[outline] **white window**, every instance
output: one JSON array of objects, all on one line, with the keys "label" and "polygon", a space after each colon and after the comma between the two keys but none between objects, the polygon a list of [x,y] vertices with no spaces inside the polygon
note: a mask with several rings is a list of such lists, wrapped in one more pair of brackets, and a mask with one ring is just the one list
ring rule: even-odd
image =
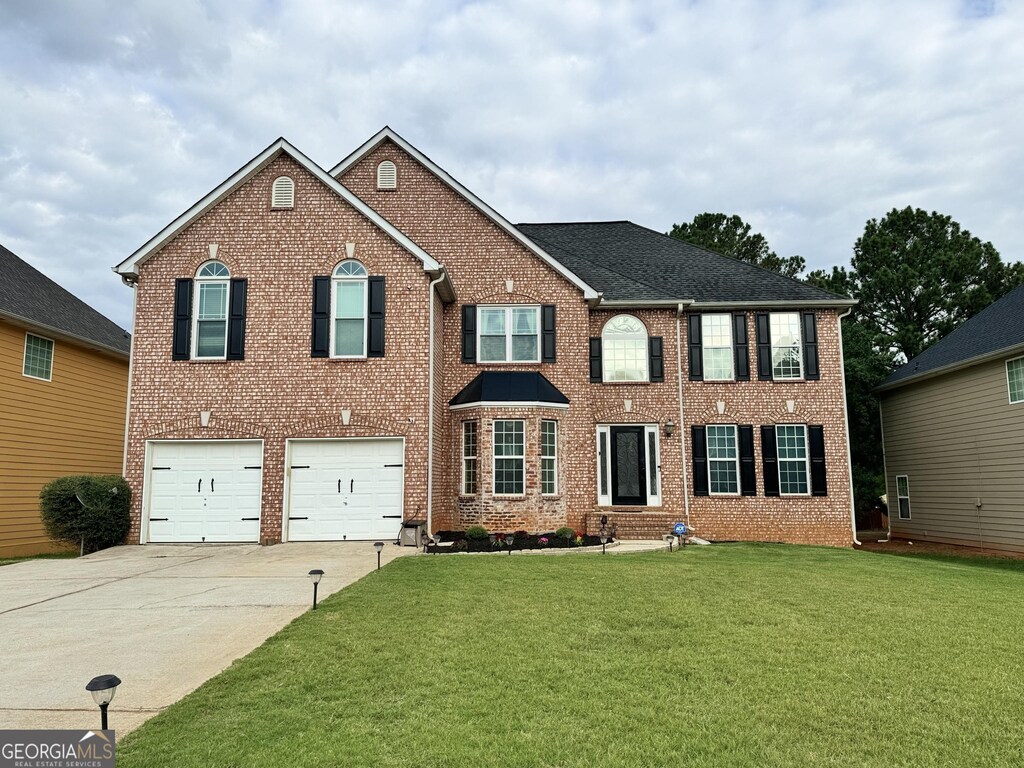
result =
[{"label": "white window", "polygon": [[50,381],[52,377],[52,367],[54,342],[50,339],[26,333],[23,366],[23,375],[27,377]]},{"label": "white window", "polygon": [[896,480],[898,507],[898,518],[907,520],[911,519],[910,497],[909,490],[909,480],[907,475],[897,475]]},{"label": "white window", "polygon": [[739,493],[739,459],[737,443],[737,429],[735,425],[708,425],[706,429],[707,457],[709,480],[709,490],[712,495],[735,495]]},{"label": "white window", "polygon": [[802,368],[800,314],[795,313],[771,313],[770,318],[770,333],[772,353],[773,379],[778,380],[798,380],[802,378]]},{"label": "white window", "polygon": [[[641,492],[646,493],[646,506],[661,506],[660,490],[661,486],[660,441],[658,425],[628,425],[608,424],[597,426],[596,445],[597,450],[598,504],[602,506],[610,506],[614,504],[614,491],[617,484],[621,487],[621,483],[613,483],[613,472],[624,472],[637,478]],[[643,430],[642,440],[638,441],[636,455],[629,455],[621,452],[613,455],[614,431],[620,427],[635,427]],[[641,459],[646,470],[642,473],[634,472],[634,466],[639,468]]]},{"label": "white window", "polygon": [[809,472],[806,429],[805,425],[778,425],[776,429],[777,457],[780,494],[785,495],[807,495],[809,491],[808,476]]},{"label": "white window", "polygon": [[545,495],[553,495],[557,493],[557,422],[553,420],[541,420],[541,492]]},{"label": "white window", "polygon": [[271,208],[290,209],[294,207],[294,182],[289,176],[280,176],[274,180],[272,187]]},{"label": "white window", "polygon": [[494,420],[493,425],[493,492],[497,495],[520,495],[524,494],[525,476],[525,453],[524,420]]},{"label": "white window", "polygon": [[377,167],[377,188],[380,190],[392,190],[397,188],[397,170],[395,164],[389,160],[384,160]]},{"label": "white window", "polygon": [[630,315],[618,315],[613,317],[606,323],[602,332],[603,382],[631,381],[648,381],[648,338],[645,326],[639,319]]},{"label": "white window", "polygon": [[230,273],[227,267],[220,261],[208,261],[201,266],[197,273],[195,283],[196,287],[192,338],[193,342],[192,358],[220,360],[226,359]]},{"label": "white window", "polygon": [[703,368],[704,379],[708,381],[719,381],[730,380],[734,379],[733,368],[732,316],[727,314],[710,314],[702,316],[701,328],[702,334]]},{"label": "white window", "polygon": [[467,495],[476,495],[478,487],[478,421],[467,421],[463,423],[462,448],[462,494]]},{"label": "white window", "polygon": [[1009,400],[1011,404],[1020,403],[1024,402],[1024,358],[1017,358],[1006,363],[1009,394]]},{"label": "white window", "polygon": [[332,299],[333,315],[331,349],[333,358],[356,358],[365,357],[367,332],[367,271],[359,261],[347,260],[340,263],[334,271],[332,282]]},{"label": "white window", "polygon": [[479,306],[477,310],[478,314],[478,362],[539,362],[540,341],[539,306]]}]

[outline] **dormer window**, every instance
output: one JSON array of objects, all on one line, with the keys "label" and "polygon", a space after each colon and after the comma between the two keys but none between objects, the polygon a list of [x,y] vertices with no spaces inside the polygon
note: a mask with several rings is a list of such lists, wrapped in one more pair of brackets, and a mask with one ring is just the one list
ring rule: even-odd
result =
[{"label": "dormer window", "polygon": [[272,192],[271,207],[275,209],[292,209],[294,206],[294,182],[289,176],[280,176],[273,181]]},{"label": "dormer window", "polygon": [[393,190],[397,188],[397,170],[395,164],[389,160],[384,160],[377,167],[377,186],[378,190]]},{"label": "dormer window", "polygon": [[195,306],[193,311],[194,325],[192,335],[193,342],[192,359],[226,359],[228,321],[228,295],[230,279],[230,271],[221,261],[208,261],[201,266],[196,274]]}]

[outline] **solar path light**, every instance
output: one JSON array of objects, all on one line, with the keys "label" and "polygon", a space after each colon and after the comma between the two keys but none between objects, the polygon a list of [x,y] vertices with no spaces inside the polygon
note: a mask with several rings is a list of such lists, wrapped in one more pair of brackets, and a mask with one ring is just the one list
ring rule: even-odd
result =
[{"label": "solar path light", "polygon": [[317,609],[317,597],[318,585],[325,572],[320,569],[315,569],[308,572],[309,577],[313,584],[313,610]]},{"label": "solar path light", "polygon": [[117,687],[121,684],[121,680],[114,675],[103,675],[94,678],[87,684],[86,690],[90,692],[95,702],[101,710],[101,730],[108,730],[108,706],[115,694]]},{"label": "solar path light", "polygon": [[373,545],[377,555],[377,570],[379,570],[381,566],[381,553],[384,547],[384,543],[381,541],[377,541]]}]

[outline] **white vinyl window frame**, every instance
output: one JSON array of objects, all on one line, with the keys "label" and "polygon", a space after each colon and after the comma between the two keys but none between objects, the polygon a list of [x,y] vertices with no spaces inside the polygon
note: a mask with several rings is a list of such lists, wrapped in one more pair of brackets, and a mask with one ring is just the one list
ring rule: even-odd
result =
[{"label": "white vinyl window frame", "polygon": [[540,478],[542,496],[554,496],[558,494],[558,424],[557,420],[543,419],[540,425],[540,441],[541,469]]},{"label": "white vinyl window frame", "polygon": [[640,319],[630,314],[618,314],[609,319],[602,329],[601,337],[602,355],[602,381],[613,383],[626,382],[631,383],[650,382],[649,359],[649,335],[646,327]]},{"label": "white vinyl window frame", "polygon": [[1024,357],[1019,357],[1005,361],[1009,403],[1014,404],[1024,403]]},{"label": "white vinyl window frame", "polygon": [[[48,382],[52,381],[54,352],[55,350],[55,341],[52,339],[28,332],[26,331],[23,354],[23,361],[22,372],[23,376],[31,379]],[[39,345],[33,345],[30,340],[38,342],[46,342],[49,346],[47,350],[46,365],[46,376],[39,376],[29,372],[29,365],[37,366],[39,361],[35,359],[39,354],[35,351],[30,351],[30,347]]]},{"label": "white vinyl window frame", "polygon": [[[510,305],[477,305],[477,332],[476,337],[477,363],[486,365],[493,364],[522,363],[539,363],[541,352],[541,305],[523,304],[514,304]],[[505,341],[505,351],[504,358],[499,360],[483,360],[482,338],[498,337],[498,334],[485,334],[483,324],[484,313],[490,311],[504,311],[504,321],[503,334]],[[520,311],[527,310],[534,312],[534,320],[535,334],[513,334],[513,319],[516,310]],[[513,353],[515,337],[530,337],[534,339],[534,345],[535,355],[529,358],[515,358]]]},{"label": "white vinyl window frame", "polygon": [[479,484],[479,422],[475,420],[462,421],[462,469],[460,487],[460,494],[467,496],[474,496],[478,494]]},{"label": "white vinyl window frame", "polygon": [[[803,361],[801,316],[799,312],[769,313],[769,331],[771,347],[772,379],[778,381],[800,381],[804,378]],[[776,370],[781,360],[778,355],[788,353],[793,354],[796,364],[796,371],[787,375],[779,375]],[[785,323],[785,330],[789,331],[786,343],[781,342],[783,323]]]},{"label": "white vinyl window frame", "polygon": [[[509,497],[523,497],[526,492],[526,444],[525,421],[521,419],[495,419],[492,423],[492,492],[494,496]],[[498,490],[498,461],[509,461],[513,463],[513,472],[519,474],[521,490],[515,491]],[[523,437],[517,453],[502,453],[499,457],[498,450],[498,437],[499,425],[512,425],[511,432],[503,426],[501,430],[503,434],[509,433],[514,436],[517,432]],[[516,482],[514,476],[512,483]],[[517,463],[519,468],[514,468]],[[502,445],[507,445],[503,441]]]},{"label": "white vinyl window frame", "polygon": [[[210,260],[201,265],[194,280],[194,291],[192,313],[191,344],[191,359],[201,361],[222,361],[227,359],[227,342],[230,306],[230,271],[226,265],[217,260]],[[217,354],[200,354],[199,340],[201,325],[223,322],[223,334],[221,352]],[[223,317],[202,316],[200,311],[203,306],[204,293],[218,289],[223,291]]]},{"label": "white vinyl window frame", "polygon": [[[330,303],[331,311],[329,337],[330,358],[335,359],[365,359],[367,350],[368,308],[368,273],[364,265],[356,260],[346,259],[338,264],[332,274]],[[358,320],[362,323],[359,337],[361,346],[359,353],[338,354],[337,324],[339,320]],[[343,287],[358,286],[360,291],[360,308],[358,316],[339,316],[339,293]]]},{"label": "white vinyl window frame", "polygon": [[[708,477],[708,490],[710,496],[739,496],[741,491],[740,464],[738,433],[737,425],[727,424],[708,424],[705,429],[706,469]],[[730,458],[712,458],[711,431],[713,430],[727,430],[731,433],[732,449],[734,456]],[[733,468],[736,491],[714,491],[715,485],[712,472],[713,464],[728,465]]]},{"label": "white vinyl window frame", "polygon": [[[733,381],[735,377],[733,332],[733,319],[731,314],[703,314],[701,320],[701,333],[703,377],[705,381]],[[728,372],[723,374],[719,372],[718,360],[728,360]]]},{"label": "white vinyl window frame", "polygon": [[911,520],[911,510],[909,484],[909,475],[896,475],[897,505],[898,520]]},{"label": "white vinyl window frame", "polygon": [[[803,424],[778,424],[776,428],[776,461],[780,496],[802,497],[811,495],[809,439],[807,426]],[[779,430],[799,429],[802,433],[803,445],[803,457],[782,457],[779,447]],[[807,491],[789,492],[783,491],[783,462],[790,464],[802,463],[804,481]]]},{"label": "white vinyl window frame", "polygon": [[602,506],[612,506],[612,490],[611,429],[615,427],[629,426],[644,427],[643,443],[645,452],[646,469],[644,478],[648,507],[660,507],[662,503],[662,492],[663,482],[660,458],[660,432],[658,424],[599,424],[596,429],[597,472],[597,505]]}]

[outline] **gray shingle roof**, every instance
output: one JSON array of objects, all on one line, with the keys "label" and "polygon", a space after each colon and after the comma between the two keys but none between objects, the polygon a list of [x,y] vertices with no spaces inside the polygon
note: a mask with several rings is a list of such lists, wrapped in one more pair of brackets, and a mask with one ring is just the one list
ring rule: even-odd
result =
[{"label": "gray shingle roof", "polygon": [[44,329],[50,329],[127,355],[130,348],[130,335],[124,330],[21,259],[0,244],[0,315],[8,315]]},{"label": "gray shingle roof", "polygon": [[621,301],[658,301],[693,300],[699,302],[726,302],[747,303],[791,301],[836,302],[837,307],[850,302],[846,298],[747,263],[736,260],[627,221],[543,224],[530,223],[517,225],[518,229],[552,256],[603,294],[603,299]]},{"label": "gray shingle roof", "polygon": [[879,387],[884,388],[904,383],[944,368],[964,363],[1024,344],[1024,284],[1013,290],[958,327],[891,374]]}]

